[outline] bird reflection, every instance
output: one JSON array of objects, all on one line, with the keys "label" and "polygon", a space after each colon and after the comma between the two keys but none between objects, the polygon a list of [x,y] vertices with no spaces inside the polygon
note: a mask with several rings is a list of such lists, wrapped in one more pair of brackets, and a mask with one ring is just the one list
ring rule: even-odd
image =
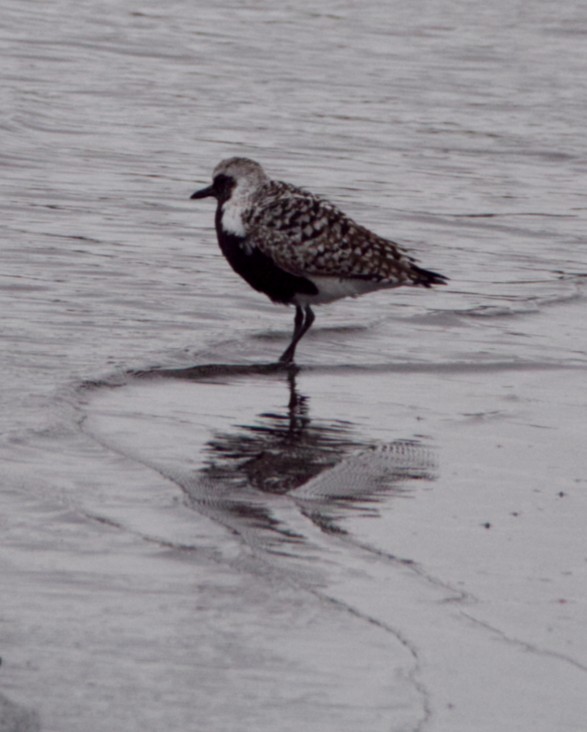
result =
[{"label": "bird reflection", "polygon": [[[248,525],[278,533],[287,540],[299,540],[303,538],[280,518],[282,504],[263,499],[263,495],[287,495],[294,500],[298,511],[308,518],[323,531],[342,533],[337,521],[341,510],[375,511],[374,505],[383,490],[399,493],[407,490],[399,485],[409,479],[433,479],[434,467],[430,449],[413,440],[404,440],[382,445],[356,437],[353,423],[342,420],[322,420],[310,417],[309,398],[298,391],[296,368],[289,368],[286,375],[289,394],[287,406],[283,411],[262,412],[252,423],[216,433],[205,448],[204,464],[200,471],[198,485],[206,485],[206,503],[222,501],[225,520],[229,516]],[[189,492],[193,501],[202,502],[202,491]]]},{"label": "bird reflection", "polygon": [[338,522],[347,511],[374,512],[383,495],[406,495],[408,480],[431,480],[436,476],[432,450],[419,440],[398,440],[384,444],[359,438],[351,421],[325,420],[310,416],[309,399],[299,391],[297,384],[298,368],[280,364],[239,366],[218,364],[171,370],[165,369],[142,372],[141,376],[185,379],[199,381],[220,377],[244,378],[261,374],[286,380],[288,396],[283,409],[260,413],[251,423],[236,425],[225,431],[217,431],[206,444],[203,455],[198,456],[199,468],[190,473],[173,477],[195,509],[233,530],[248,542],[275,551],[275,538],[279,543],[304,541],[306,537],[300,533],[308,519],[322,532],[344,534]]},{"label": "bird reflection", "polygon": [[265,493],[284,494],[304,484],[318,474],[337,463],[344,452],[363,444],[352,437],[352,424],[341,420],[322,423],[310,420],[308,399],[297,390],[295,370],[289,369],[287,375],[289,398],[287,409],[282,412],[263,412],[252,425],[241,425],[230,431],[218,433],[208,442],[205,471],[208,478],[240,484],[246,484]]}]

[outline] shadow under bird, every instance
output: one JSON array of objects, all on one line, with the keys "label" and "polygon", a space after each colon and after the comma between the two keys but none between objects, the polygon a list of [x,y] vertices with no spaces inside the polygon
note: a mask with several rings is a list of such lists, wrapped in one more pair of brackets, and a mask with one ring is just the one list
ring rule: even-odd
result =
[{"label": "shadow under bird", "polygon": [[297,344],[314,322],[315,316],[311,306],[332,302],[343,297],[359,295],[377,290],[405,286],[429,287],[446,283],[447,278],[441,274],[421,268],[407,251],[396,243],[381,237],[358,224],[327,200],[296,186],[269,178],[259,163],[246,158],[234,157],[222,161],[214,168],[212,185],[193,193],[192,199],[214,197],[217,202],[215,224],[220,249],[233,269],[256,290],[265,294],[274,302],[295,306],[294,330],[290,343],[280,358],[281,363],[293,363]]}]

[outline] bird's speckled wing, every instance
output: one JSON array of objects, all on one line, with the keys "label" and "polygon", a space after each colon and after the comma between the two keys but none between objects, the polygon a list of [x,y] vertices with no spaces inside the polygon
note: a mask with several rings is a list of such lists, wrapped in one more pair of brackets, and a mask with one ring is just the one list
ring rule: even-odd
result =
[{"label": "bird's speckled wing", "polygon": [[247,211],[244,218],[249,244],[272,258],[283,269],[295,275],[354,278],[398,285],[416,283],[418,269],[414,264],[415,260],[396,244],[378,236],[356,223],[333,205],[321,198],[288,184],[271,181],[270,190],[263,191],[262,206],[258,203]]}]

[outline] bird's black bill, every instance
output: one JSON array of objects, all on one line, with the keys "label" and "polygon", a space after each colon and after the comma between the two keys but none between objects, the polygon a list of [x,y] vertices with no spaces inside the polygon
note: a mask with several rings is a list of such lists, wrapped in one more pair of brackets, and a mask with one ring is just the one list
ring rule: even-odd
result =
[{"label": "bird's black bill", "polygon": [[211,185],[195,192],[190,196],[190,199],[199,199],[207,197],[214,196],[215,194],[214,187]]}]

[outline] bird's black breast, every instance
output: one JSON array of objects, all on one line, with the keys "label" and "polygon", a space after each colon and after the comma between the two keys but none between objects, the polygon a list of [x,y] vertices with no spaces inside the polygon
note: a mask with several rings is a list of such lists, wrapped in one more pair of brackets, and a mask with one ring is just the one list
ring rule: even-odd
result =
[{"label": "bird's black breast", "polygon": [[265,294],[274,302],[289,304],[297,294],[303,294],[314,295],[318,293],[318,289],[310,280],[300,276],[293,275],[278,267],[272,259],[256,248],[245,248],[245,238],[228,232],[222,228],[222,211],[219,205],[216,215],[216,228],[219,245],[222,252],[235,272],[241,276],[248,284],[256,290]]}]

